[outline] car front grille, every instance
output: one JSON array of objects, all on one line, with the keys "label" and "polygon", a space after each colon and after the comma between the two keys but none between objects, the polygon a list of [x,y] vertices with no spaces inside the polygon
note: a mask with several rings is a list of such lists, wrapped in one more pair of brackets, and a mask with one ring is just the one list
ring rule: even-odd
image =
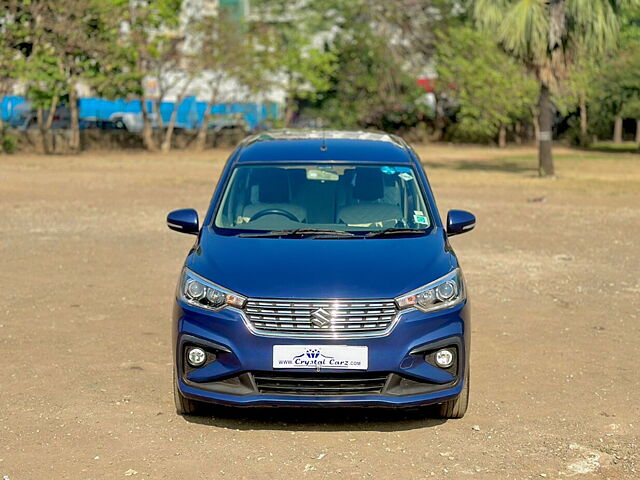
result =
[{"label": "car front grille", "polygon": [[390,328],[398,313],[394,300],[295,300],[249,299],[244,309],[246,315],[254,331],[258,333],[307,337],[322,337],[373,336],[385,333]]},{"label": "car front grille", "polygon": [[389,374],[377,372],[371,373],[320,374],[272,372],[253,373],[256,385],[259,393],[272,394],[309,395],[313,396],[332,395],[347,395],[380,394],[383,390]]}]

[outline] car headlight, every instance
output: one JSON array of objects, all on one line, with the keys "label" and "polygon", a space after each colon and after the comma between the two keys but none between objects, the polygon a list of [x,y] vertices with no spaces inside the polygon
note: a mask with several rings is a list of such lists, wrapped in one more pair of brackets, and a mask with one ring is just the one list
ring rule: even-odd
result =
[{"label": "car headlight", "polygon": [[431,283],[402,296],[396,298],[395,301],[400,310],[411,308],[416,308],[424,312],[429,312],[452,307],[462,302],[466,297],[464,282],[460,269],[455,269],[450,273]]},{"label": "car headlight", "polygon": [[215,311],[219,310],[227,306],[242,308],[246,301],[246,297],[230,291],[212,283],[185,268],[182,274],[178,292],[181,300],[191,305],[208,310]]}]

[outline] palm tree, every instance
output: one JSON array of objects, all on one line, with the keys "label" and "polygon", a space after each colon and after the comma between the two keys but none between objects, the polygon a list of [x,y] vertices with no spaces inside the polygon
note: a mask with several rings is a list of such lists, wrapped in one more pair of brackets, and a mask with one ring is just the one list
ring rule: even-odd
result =
[{"label": "palm tree", "polygon": [[571,65],[576,61],[579,51],[591,56],[601,55],[615,46],[620,25],[620,9],[627,5],[637,5],[640,0],[472,0],[472,12],[478,26],[493,33],[504,50],[523,64],[535,75],[540,87],[538,115],[539,132],[539,172],[541,176],[554,176],[554,167],[552,153],[552,109],[550,89],[557,85],[567,74]]}]

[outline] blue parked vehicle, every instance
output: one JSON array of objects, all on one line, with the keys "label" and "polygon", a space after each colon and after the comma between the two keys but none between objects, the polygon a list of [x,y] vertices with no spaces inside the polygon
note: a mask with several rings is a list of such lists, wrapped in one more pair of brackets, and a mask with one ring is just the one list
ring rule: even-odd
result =
[{"label": "blue parked vehicle", "polygon": [[470,310],[464,276],[447,238],[474,229],[476,217],[465,211],[451,210],[444,226],[418,156],[406,142],[396,136],[365,132],[274,131],[248,137],[230,155],[201,226],[194,209],[175,210],[166,217],[170,229],[197,236],[180,275],[173,312],[174,394],[178,414],[199,414],[206,403],[240,406],[417,406],[438,404],[437,414],[444,418],[461,418],[467,409],[469,393]]}]

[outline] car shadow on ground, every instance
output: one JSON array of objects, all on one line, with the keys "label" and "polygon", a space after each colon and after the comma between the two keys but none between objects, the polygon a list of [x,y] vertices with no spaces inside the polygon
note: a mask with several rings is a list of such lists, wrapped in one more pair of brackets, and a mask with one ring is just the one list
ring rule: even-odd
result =
[{"label": "car shadow on ground", "polygon": [[370,431],[387,432],[402,431],[432,427],[446,423],[445,419],[435,418],[436,410],[428,407],[405,409],[345,407],[339,408],[326,407],[322,408],[314,407],[262,407],[238,408],[215,406],[207,408],[201,416],[183,416],[184,420],[190,423],[240,430],[279,430],[302,431]]}]

